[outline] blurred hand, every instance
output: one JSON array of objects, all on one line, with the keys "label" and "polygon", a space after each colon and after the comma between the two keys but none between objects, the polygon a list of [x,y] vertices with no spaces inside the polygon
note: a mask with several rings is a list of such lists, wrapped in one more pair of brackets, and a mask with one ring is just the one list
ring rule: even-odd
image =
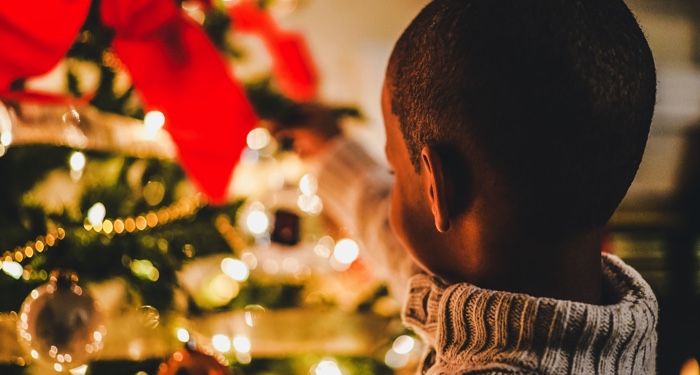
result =
[{"label": "blurred hand", "polygon": [[295,151],[303,158],[311,158],[323,154],[326,150],[332,144],[334,140],[342,136],[338,114],[330,108],[317,103],[301,104],[299,115],[295,119],[285,123],[279,122],[270,122],[266,125],[276,139],[283,141],[290,140]]}]

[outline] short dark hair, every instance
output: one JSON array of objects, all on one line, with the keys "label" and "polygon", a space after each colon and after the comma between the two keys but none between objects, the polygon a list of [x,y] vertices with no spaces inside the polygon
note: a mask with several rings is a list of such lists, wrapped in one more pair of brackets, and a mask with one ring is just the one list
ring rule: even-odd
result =
[{"label": "short dark hair", "polygon": [[652,54],[643,33],[630,10],[622,0],[434,0],[425,7],[400,37],[391,56],[388,72],[392,111],[396,114],[414,166],[420,169],[419,150],[425,145],[452,145],[471,155],[478,155],[480,165],[495,174],[515,212],[523,220],[533,219],[563,228],[599,227],[605,225],[627,191],[637,171],[646,143],[655,104],[656,76]]}]

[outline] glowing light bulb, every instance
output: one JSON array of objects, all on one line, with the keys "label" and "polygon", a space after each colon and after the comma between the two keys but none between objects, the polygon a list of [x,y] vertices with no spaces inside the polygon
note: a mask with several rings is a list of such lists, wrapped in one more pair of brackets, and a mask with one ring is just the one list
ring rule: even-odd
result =
[{"label": "glowing light bulb", "polygon": [[80,366],[79,366],[70,370],[70,373],[73,375],[82,375],[86,374],[88,369],[88,365],[82,365]]},{"label": "glowing light bulb", "polygon": [[401,354],[408,354],[414,349],[415,345],[415,339],[409,336],[405,335],[401,335],[395,339],[393,343],[392,348],[396,353]]},{"label": "glowing light bulb", "polygon": [[22,266],[18,263],[13,261],[4,261],[2,264],[2,268],[3,272],[4,272],[11,277],[17,280],[21,277],[22,277],[23,271],[24,271]]},{"label": "glowing light bulb", "polygon": [[230,351],[231,347],[231,340],[225,335],[221,334],[217,334],[212,337],[212,345],[214,349],[220,352],[226,352]]},{"label": "glowing light bulb", "polygon": [[190,338],[190,335],[188,331],[184,328],[178,328],[176,331],[176,336],[178,340],[179,341],[185,343],[189,342]]},{"label": "glowing light bulb", "polygon": [[86,164],[86,159],[85,154],[79,151],[74,151],[70,156],[69,161],[69,165],[72,171],[81,172],[85,168]]},{"label": "glowing light bulb", "polygon": [[317,179],[314,175],[310,174],[306,174],[299,180],[299,188],[302,194],[309,196],[316,195],[318,188],[318,183]]},{"label": "glowing light bulb", "polygon": [[253,150],[260,150],[268,146],[271,140],[271,136],[268,130],[264,128],[259,127],[254,129],[249,132],[246,139],[248,147]]},{"label": "glowing light bulb", "polygon": [[343,375],[339,368],[335,361],[328,359],[326,359],[319,362],[316,366],[314,370],[314,375]]},{"label": "glowing light bulb", "polygon": [[342,239],[336,243],[333,254],[333,256],[339,263],[344,264],[351,264],[358,258],[359,254],[359,248],[358,244],[354,241],[350,239]]},{"label": "glowing light bulb", "polygon": [[250,352],[251,348],[251,343],[250,339],[246,336],[242,335],[238,335],[234,337],[232,341],[233,347],[237,352],[242,353],[246,353]]},{"label": "glowing light bulb", "polygon": [[87,217],[88,221],[93,227],[97,226],[101,226],[104,219],[106,215],[106,207],[100,201],[89,208],[87,212]]},{"label": "glowing light bulb", "polygon": [[270,224],[268,216],[261,210],[253,210],[246,216],[246,226],[249,231],[253,234],[257,235],[261,235],[265,233],[268,229]]},{"label": "glowing light bulb", "polygon": [[160,129],[162,129],[165,123],[165,117],[163,113],[159,111],[155,110],[146,113],[144,119],[144,124],[147,136],[150,138],[154,138],[157,134]]},{"label": "glowing light bulb", "polygon": [[298,207],[303,211],[307,213],[312,215],[316,215],[320,214],[323,209],[323,205],[322,201],[318,195],[305,195],[303,194],[298,196],[297,203]]},{"label": "glowing light bulb", "polygon": [[396,369],[403,367],[408,363],[409,357],[408,355],[398,353],[391,348],[385,355],[385,364],[391,368]]},{"label": "glowing light bulb", "polygon": [[241,282],[247,280],[249,276],[249,270],[246,264],[239,260],[231,258],[224,258],[221,262],[220,266],[222,271],[228,276],[237,281]]},{"label": "glowing light bulb", "polygon": [[11,145],[13,141],[13,137],[11,132],[9,131],[3,131],[0,135],[0,144],[5,147],[7,147]]}]

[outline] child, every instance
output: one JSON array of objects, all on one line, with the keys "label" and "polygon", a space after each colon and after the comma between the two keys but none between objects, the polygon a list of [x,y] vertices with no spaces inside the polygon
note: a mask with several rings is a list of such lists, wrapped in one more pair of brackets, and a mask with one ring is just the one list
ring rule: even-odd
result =
[{"label": "child", "polygon": [[657,302],[650,288],[639,274],[616,257],[599,253],[603,228],[626,192],[640,163],[654,109],[656,77],[652,55],[637,22],[622,0],[435,0],[422,10],[399,39],[391,57],[383,89],[382,104],[387,137],[386,154],[394,174],[393,180],[356,144],[310,127],[288,129],[306,154],[316,152],[321,162],[320,193],[330,215],[363,242],[365,255],[392,281],[393,291],[406,298],[402,319],[431,347],[419,370],[425,374],[650,374],[655,372]]}]

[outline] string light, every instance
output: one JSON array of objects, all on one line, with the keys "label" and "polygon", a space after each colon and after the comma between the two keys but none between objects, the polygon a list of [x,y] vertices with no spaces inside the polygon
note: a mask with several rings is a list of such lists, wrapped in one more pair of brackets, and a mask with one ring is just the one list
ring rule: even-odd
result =
[{"label": "string light", "polygon": [[95,227],[101,225],[106,215],[106,208],[103,203],[97,202],[90,207],[87,212],[87,219],[88,223]]},{"label": "string light", "polygon": [[[221,214],[216,217],[215,222],[215,227],[220,234],[232,249],[244,249],[247,245],[246,241],[243,238],[239,231],[232,223],[228,216],[224,214]],[[250,263],[248,268],[256,268],[250,266]]]},{"label": "string light", "polygon": [[195,214],[205,203],[200,194],[197,194],[191,197],[184,198],[168,206],[133,217],[129,217],[112,219],[104,219],[104,205],[98,202],[88,211],[87,218],[84,228],[89,231],[108,234],[114,233],[115,234],[132,233],[149,229],[175,221],[189,217]]},{"label": "string light", "polygon": [[3,271],[14,278],[16,274],[22,275],[12,263],[16,263],[20,270],[21,266],[19,263],[36,255],[45,251],[49,248],[56,245],[56,243],[65,238],[66,233],[64,229],[60,227],[54,229],[50,229],[47,234],[39,236],[33,241],[29,241],[23,246],[19,246],[12,250],[7,250],[2,254],[3,267]]}]

